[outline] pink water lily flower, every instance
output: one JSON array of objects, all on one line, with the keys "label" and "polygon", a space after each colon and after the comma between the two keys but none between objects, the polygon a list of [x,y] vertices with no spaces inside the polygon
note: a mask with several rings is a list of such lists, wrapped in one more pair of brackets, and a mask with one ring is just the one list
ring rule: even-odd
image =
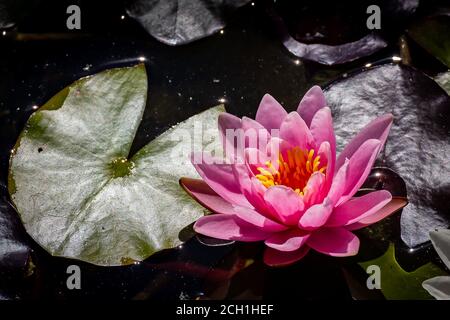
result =
[{"label": "pink water lily flower", "polygon": [[[286,265],[301,259],[311,249],[327,255],[339,257],[350,256],[358,253],[360,243],[358,238],[352,231],[372,224],[400,209],[392,201],[392,196],[387,190],[374,191],[359,197],[354,196],[367,177],[388,136],[393,117],[389,113],[374,120],[352,139],[336,159],[336,142],[332,121],[332,116],[320,87],[314,86],[304,96],[296,111],[289,113],[271,96],[266,93],[259,106],[255,120],[245,117],[241,119],[225,112],[219,118],[219,128],[226,154],[232,153],[231,161],[224,163],[222,159],[216,159],[205,153],[194,153],[191,159],[202,180],[182,178],[180,183],[191,196],[214,213],[201,218],[194,225],[195,232],[215,238],[242,241],[265,241],[264,262],[269,265]],[[227,134],[237,130],[247,133],[248,129],[258,131],[257,144],[252,146],[247,138],[242,145],[236,142],[235,136]]]}]

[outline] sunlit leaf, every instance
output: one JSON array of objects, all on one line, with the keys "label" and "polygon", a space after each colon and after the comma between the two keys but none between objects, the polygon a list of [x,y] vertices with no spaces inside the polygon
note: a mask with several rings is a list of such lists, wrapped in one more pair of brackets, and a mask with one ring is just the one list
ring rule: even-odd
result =
[{"label": "sunlit leaf", "polygon": [[146,104],[147,78],[144,65],[134,67],[112,69],[77,81],[60,92],[30,117],[18,141],[10,163],[9,191],[28,233],[43,247],[53,255],[74,258],[101,265],[118,265],[144,259],[159,250],[175,246],[180,243],[178,236],[179,231],[205,213],[181,188],[178,183],[179,176],[197,176],[188,159],[191,147],[197,150],[211,148],[219,142],[217,137],[202,138],[194,135],[194,123],[200,126],[200,134],[209,129],[216,131],[216,120],[219,113],[224,110],[222,106],[212,108],[183,122],[159,136],[131,157],[129,152]]}]

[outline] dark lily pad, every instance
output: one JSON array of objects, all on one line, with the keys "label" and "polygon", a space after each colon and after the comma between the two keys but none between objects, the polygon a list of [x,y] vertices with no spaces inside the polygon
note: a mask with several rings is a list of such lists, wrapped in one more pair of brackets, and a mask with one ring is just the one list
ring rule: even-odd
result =
[{"label": "dark lily pad", "polygon": [[[367,56],[371,55],[388,46],[390,40],[397,41],[396,36],[400,31],[408,17],[412,15],[418,6],[418,0],[376,1],[365,1],[342,3],[343,2],[327,3],[312,1],[293,2],[280,0],[274,4],[268,3],[268,11],[275,24],[284,45],[291,53],[303,59],[317,62],[326,65],[333,65],[346,63]],[[378,5],[381,13],[381,30],[369,30],[366,23],[371,14],[366,13],[369,6],[374,4]]]},{"label": "dark lily pad", "polygon": [[401,221],[401,237],[408,246],[413,247],[429,241],[428,232],[439,227],[447,227],[450,223],[450,215],[448,209],[450,205],[450,163],[448,159],[450,152],[450,98],[438,84],[417,70],[405,66],[389,64],[376,67],[335,81],[326,90],[326,97],[334,114],[334,123],[337,137],[338,149],[342,150],[345,143],[368,122],[375,117],[389,112],[394,115],[394,122],[388,140],[379,160],[379,164],[391,168],[405,180],[409,203],[403,210]]},{"label": "dark lily pad", "polygon": [[21,284],[23,278],[30,274],[32,270],[31,255],[31,251],[25,231],[16,212],[8,200],[7,188],[0,184],[0,300],[15,300],[22,296]]},{"label": "dark lily pad", "polygon": [[169,45],[176,45],[185,44],[210,35],[222,29],[226,24],[226,17],[231,11],[248,3],[251,0],[194,0],[190,1],[170,0],[134,0],[129,3],[127,7],[128,14],[139,22],[145,28],[147,32],[160,41]]},{"label": "dark lily pad", "polygon": [[30,257],[30,249],[27,243],[25,232],[18,216],[14,209],[7,199],[8,199],[7,191],[4,186],[0,185],[0,278],[3,279],[10,270],[24,270]]}]

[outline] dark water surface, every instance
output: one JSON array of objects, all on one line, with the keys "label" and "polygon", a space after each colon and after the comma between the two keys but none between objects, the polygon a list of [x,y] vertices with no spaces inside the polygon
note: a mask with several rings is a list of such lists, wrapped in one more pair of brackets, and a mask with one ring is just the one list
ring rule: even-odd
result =
[{"label": "dark water surface", "polygon": [[[134,21],[129,18],[119,4],[105,6],[102,0],[96,5],[81,1],[83,30],[69,33],[65,27],[67,1],[39,6],[33,15],[22,22],[18,28],[9,29],[0,42],[0,185],[6,186],[9,153],[25,123],[35,107],[41,105],[62,88],[79,78],[107,68],[132,65],[144,60],[149,77],[149,92],[146,110],[132,148],[132,154],[171,126],[203,110],[223,102],[230,113],[254,117],[260,98],[266,93],[273,95],[288,110],[294,110],[303,94],[314,84],[325,85],[342,74],[376,61],[391,61],[391,56],[400,54],[396,41],[374,55],[344,65],[332,67],[301,61],[284,48],[261,2],[246,6],[237,12],[223,32],[185,46],[169,47],[154,40]],[[347,259],[336,259],[312,252],[299,263],[286,268],[272,269],[264,266],[261,260],[263,246],[259,244],[241,244],[205,245],[209,239],[192,238],[181,247],[161,252],[140,263],[123,267],[99,267],[68,259],[52,257],[27,236],[13,210],[5,205],[8,198],[5,188],[0,186],[7,222],[14,226],[13,238],[23,245],[22,255],[31,255],[26,264],[21,264],[24,256],[10,257],[11,264],[0,270],[0,299],[28,299],[32,298],[65,299],[69,298],[90,299],[215,299],[229,298],[258,299],[262,298],[311,300],[328,298],[348,300],[352,298],[343,269],[364,285],[367,274],[355,263],[375,258],[383,254],[391,241],[397,245],[397,259],[404,269],[410,271],[429,261],[440,263],[429,243],[410,251],[400,239],[400,214],[395,215],[378,224],[359,233],[362,243],[360,256]],[[364,186],[374,189],[384,188],[402,196],[407,196],[402,178],[386,168],[375,168]],[[365,33],[360,29],[343,25],[341,29],[324,32],[325,44],[358,38]],[[80,266],[82,273],[82,290],[68,290],[66,268],[72,264]],[[412,47],[413,53],[423,70],[432,73],[440,70],[438,64],[418,48]],[[382,299],[381,293],[367,292],[366,298]],[[294,29],[304,35],[307,25]]]}]

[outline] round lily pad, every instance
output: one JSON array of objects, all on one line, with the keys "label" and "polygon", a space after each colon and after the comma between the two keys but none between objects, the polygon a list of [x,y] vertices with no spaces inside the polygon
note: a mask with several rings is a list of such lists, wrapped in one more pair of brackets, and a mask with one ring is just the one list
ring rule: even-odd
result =
[{"label": "round lily pad", "polygon": [[158,250],[173,247],[180,243],[178,236],[179,231],[203,215],[203,211],[181,188],[178,183],[179,176],[197,176],[188,159],[188,154],[178,153],[178,158],[174,156],[174,149],[188,145],[187,151],[204,148],[211,144],[218,143],[218,139],[202,140],[179,139],[190,135],[196,123],[202,123],[205,130],[215,128],[217,115],[224,110],[221,106],[210,109],[170,129],[152,141],[131,157],[129,152],[145,108],[147,91],[147,77],[144,64],[133,67],[110,69],[89,77],[80,79],[57,94],[31,116],[17,142],[10,160],[9,183],[9,192],[28,233],[52,255],[74,258],[100,265],[119,265],[146,258]]}]

